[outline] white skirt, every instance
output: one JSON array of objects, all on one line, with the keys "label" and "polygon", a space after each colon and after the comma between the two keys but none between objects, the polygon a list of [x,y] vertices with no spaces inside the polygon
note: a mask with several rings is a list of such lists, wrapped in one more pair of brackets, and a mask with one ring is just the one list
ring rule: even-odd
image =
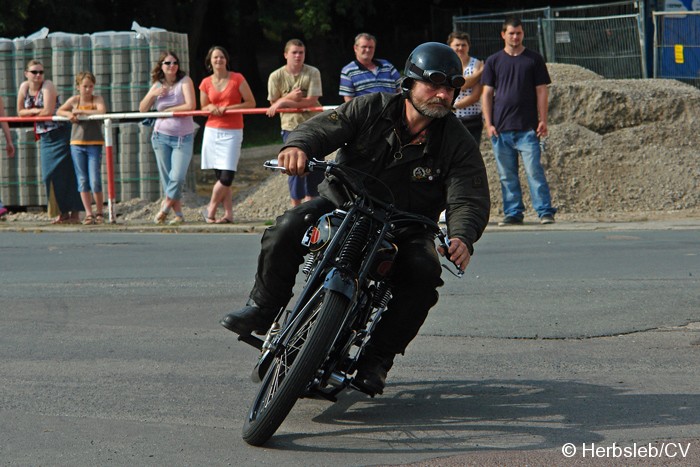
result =
[{"label": "white skirt", "polygon": [[203,135],[203,139],[201,155],[201,169],[214,169],[236,171],[241,152],[241,148],[243,133],[243,129],[225,129],[205,127]]}]

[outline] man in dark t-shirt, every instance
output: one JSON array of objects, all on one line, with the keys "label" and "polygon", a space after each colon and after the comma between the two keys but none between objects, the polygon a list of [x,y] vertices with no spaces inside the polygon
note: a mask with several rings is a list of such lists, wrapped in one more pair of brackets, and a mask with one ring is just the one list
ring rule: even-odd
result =
[{"label": "man in dark t-shirt", "polygon": [[488,135],[492,143],[502,188],[504,219],[498,224],[502,226],[523,224],[524,206],[518,173],[519,153],[522,158],[528,180],[533,206],[542,224],[553,224],[556,210],[552,205],[549,187],[540,160],[541,156],[539,138],[547,136],[548,86],[551,82],[543,57],[523,46],[524,33],[521,20],[509,17],[504,23],[501,35],[505,43],[504,49],[492,55],[486,60],[481,80],[483,86],[482,110]]}]

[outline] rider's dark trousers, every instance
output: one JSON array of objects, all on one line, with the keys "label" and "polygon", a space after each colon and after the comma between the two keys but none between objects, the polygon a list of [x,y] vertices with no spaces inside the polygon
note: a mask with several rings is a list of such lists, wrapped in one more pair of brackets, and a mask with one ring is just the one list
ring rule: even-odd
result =
[{"label": "rider's dark trousers", "polygon": [[[397,241],[398,251],[392,274],[392,298],[371,339],[371,343],[377,348],[393,353],[403,353],[409,342],[416,336],[430,309],[438,300],[437,288],[442,286],[440,262],[432,236],[421,234],[402,237]],[[265,231],[262,238],[255,283],[250,296],[258,306],[266,308],[278,308],[286,305],[291,297],[296,276],[307,250],[300,242],[308,227],[322,215],[331,211],[334,207],[332,203],[324,198],[318,197],[287,211],[276,219],[276,223]]]}]

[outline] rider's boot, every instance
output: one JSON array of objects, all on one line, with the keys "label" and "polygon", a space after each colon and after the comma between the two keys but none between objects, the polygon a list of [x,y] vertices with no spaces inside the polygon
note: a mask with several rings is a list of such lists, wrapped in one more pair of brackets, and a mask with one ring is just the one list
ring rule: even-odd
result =
[{"label": "rider's boot", "polygon": [[377,394],[382,394],[385,384],[388,372],[392,367],[395,354],[390,352],[384,351],[369,344],[364,350],[358,362],[358,368],[353,383],[357,388],[373,397]]},{"label": "rider's boot", "polygon": [[219,323],[225,328],[242,336],[247,336],[254,332],[258,334],[265,334],[272,324],[277,314],[278,309],[257,306],[254,302],[250,301],[251,302],[240,310],[231,312],[223,317]]}]

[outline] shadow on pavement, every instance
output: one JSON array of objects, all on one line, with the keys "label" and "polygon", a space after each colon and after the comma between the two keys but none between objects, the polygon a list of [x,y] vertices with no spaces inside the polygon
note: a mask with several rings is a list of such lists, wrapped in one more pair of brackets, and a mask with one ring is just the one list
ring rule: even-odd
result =
[{"label": "shadow on pavement", "polygon": [[700,420],[700,396],[695,394],[633,394],[618,388],[584,383],[517,380],[487,380],[483,381],[436,381],[413,384],[391,384],[384,396],[369,399],[358,393],[342,393],[338,401],[312,420],[320,426],[308,428],[318,433],[276,434],[265,447],[273,449],[339,453],[407,452],[443,455],[490,449],[507,450],[530,450],[560,447],[565,443],[600,443],[603,439],[602,431],[631,430],[661,430],[665,427],[699,424]]}]

